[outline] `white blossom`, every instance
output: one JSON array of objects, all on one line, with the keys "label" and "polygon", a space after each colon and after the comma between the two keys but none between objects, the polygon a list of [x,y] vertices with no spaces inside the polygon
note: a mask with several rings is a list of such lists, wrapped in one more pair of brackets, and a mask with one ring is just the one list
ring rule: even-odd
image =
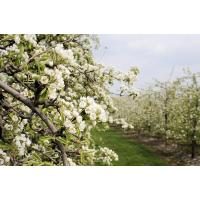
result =
[{"label": "white blossom", "polygon": [[16,44],[19,44],[20,42],[20,36],[19,35],[15,35],[15,38],[14,39]]},{"label": "white blossom", "polygon": [[41,76],[40,81],[41,83],[46,85],[49,81],[48,77],[46,76]]},{"label": "white blossom", "polygon": [[34,47],[37,46],[37,42],[36,39],[37,41],[36,35],[32,34],[26,34],[28,35],[24,35],[24,39],[32,44]]},{"label": "white blossom", "polygon": [[4,127],[6,130],[11,131],[13,130],[13,125],[9,124],[5,124]]},{"label": "white blossom", "polygon": [[18,152],[19,156],[24,156],[26,151],[26,148],[30,146],[32,142],[31,141],[25,134],[21,134],[21,135],[16,136],[14,140],[14,142],[18,149]]},{"label": "white blossom", "polygon": [[10,158],[1,148],[0,150],[0,165],[8,164],[10,162]]}]

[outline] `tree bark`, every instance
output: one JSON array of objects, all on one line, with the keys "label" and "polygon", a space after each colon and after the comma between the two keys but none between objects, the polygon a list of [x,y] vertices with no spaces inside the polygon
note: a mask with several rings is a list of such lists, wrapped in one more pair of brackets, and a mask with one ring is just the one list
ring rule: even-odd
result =
[{"label": "tree bark", "polygon": [[192,146],[191,153],[191,157],[192,159],[195,158],[196,148],[196,140],[194,139],[192,139],[192,143],[191,148]]}]

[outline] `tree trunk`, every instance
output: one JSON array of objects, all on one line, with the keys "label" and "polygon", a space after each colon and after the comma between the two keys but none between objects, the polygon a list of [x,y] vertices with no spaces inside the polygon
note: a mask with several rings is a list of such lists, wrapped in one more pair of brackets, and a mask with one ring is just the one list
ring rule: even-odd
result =
[{"label": "tree trunk", "polygon": [[192,139],[191,152],[191,157],[192,159],[195,158],[196,154],[195,155],[196,151],[196,139]]}]

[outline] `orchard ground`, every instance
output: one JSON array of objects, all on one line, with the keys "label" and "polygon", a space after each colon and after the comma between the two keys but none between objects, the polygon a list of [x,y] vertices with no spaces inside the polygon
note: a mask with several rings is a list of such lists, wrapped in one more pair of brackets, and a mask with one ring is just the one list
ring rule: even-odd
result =
[{"label": "orchard ground", "polygon": [[147,147],[144,145],[137,142],[132,139],[125,137],[122,133],[120,129],[114,129],[112,128],[106,131],[93,130],[93,138],[97,146],[105,146],[113,150],[117,153],[119,157],[118,161],[113,162],[113,165],[118,166],[164,166],[169,165],[167,161],[166,161]]},{"label": "orchard ground", "polygon": [[155,137],[151,137],[147,134],[143,133],[137,134],[130,131],[125,131],[119,127],[112,127],[105,131],[97,129],[93,129],[93,138],[97,147],[100,146],[106,146],[111,149],[115,151],[119,156],[119,160],[112,163],[115,166],[200,166],[200,158],[199,154],[193,159],[191,159],[189,146],[178,145],[175,143],[166,143],[166,141],[160,138],[160,139]]}]

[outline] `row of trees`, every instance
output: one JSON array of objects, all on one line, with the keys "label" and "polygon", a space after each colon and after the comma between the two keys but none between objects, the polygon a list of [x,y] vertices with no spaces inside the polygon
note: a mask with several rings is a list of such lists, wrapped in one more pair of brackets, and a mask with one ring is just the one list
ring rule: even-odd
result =
[{"label": "row of trees", "polygon": [[187,71],[183,77],[179,78],[172,82],[157,82],[151,87],[146,90],[142,91],[140,95],[133,101],[132,99],[123,97],[115,98],[116,103],[119,110],[118,117],[125,118],[128,122],[133,124],[135,133],[145,133],[156,137],[163,138],[167,142],[171,141],[176,143],[190,145],[191,147],[191,157],[194,158],[196,153],[196,148],[200,141],[200,76],[198,73],[194,74],[188,71]]}]

